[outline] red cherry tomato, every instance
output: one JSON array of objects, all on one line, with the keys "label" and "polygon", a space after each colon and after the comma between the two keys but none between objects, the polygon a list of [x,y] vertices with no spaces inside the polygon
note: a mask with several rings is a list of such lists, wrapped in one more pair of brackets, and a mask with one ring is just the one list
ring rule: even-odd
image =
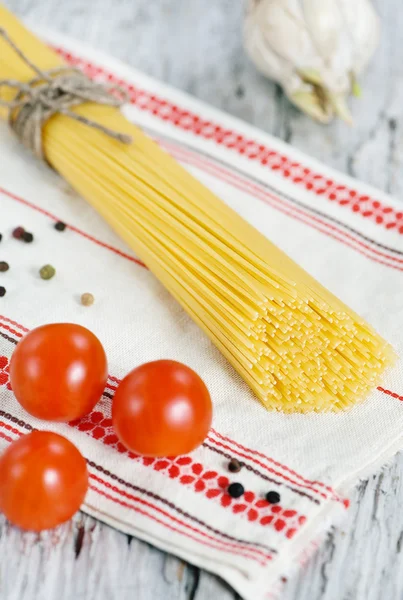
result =
[{"label": "red cherry tomato", "polygon": [[10,365],[10,382],[16,398],[27,412],[40,419],[56,421],[68,421],[80,418],[91,411],[102,395],[107,380],[107,362],[105,352],[98,338],[87,329],[77,324],[62,323],[45,325],[31,331],[19,342],[11,358]]},{"label": "red cherry tomato", "polygon": [[79,509],[84,499],[88,486],[88,477],[86,461],[75,446],[65,438],[55,433],[42,431],[35,431],[13,442],[0,457],[0,511],[15,525],[27,530],[39,531],[52,528],[70,519]]},{"label": "red cherry tomato", "polygon": [[139,454],[156,457],[161,456],[175,456],[188,453],[193,450],[203,442],[210,428],[212,417],[212,405],[209,393],[201,378],[190,368],[180,363],[169,360],[161,360],[145,364],[131,371],[121,382],[115,394],[112,405],[112,415],[114,428],[121,442],[129,449]]}]

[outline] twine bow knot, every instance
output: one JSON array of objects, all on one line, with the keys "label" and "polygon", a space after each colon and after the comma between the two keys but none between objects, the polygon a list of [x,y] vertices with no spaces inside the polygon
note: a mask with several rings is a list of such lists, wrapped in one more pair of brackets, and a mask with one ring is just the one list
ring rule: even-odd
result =
[{"label": "twine bow knot", "polygon": [[[91,102],[110,106],[119,107],[128,100],[127,93],[121,88],[113,84],[98,84],[90,79],[78,69],[67,66],[63,66],[44,71],[35,66],[21,50],[15,44],[4,29],[0,27],[0,35],[12,48],[16,53],[33,71],[36,75],[26,83],[10,79],[0,80],[0,105],[8,109],[8,121],[10,126],[22,143],[40,159],[45,160],[42,141],[42,130],[47,121],[56,114],[63,114],[90,127],[98,130],[112,138],[128,145],[132,142],[131,136],[118,132],[92,120],[75,113],[71,108],[86,102]],[[15,89],[15,96],[10,101],[1,99],[2,88]]]}]

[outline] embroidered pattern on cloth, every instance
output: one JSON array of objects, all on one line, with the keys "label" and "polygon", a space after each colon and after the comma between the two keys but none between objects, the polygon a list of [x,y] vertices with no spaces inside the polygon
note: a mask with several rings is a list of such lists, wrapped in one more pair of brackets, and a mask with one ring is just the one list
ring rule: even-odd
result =
[{"label": "embroidered pattern on cloth", "polygon": [[338,204],[347,207],[352,211],[388,229],[395,229],[403,235],[403,211],[398,211],[378,200],[367,195],[362,195],[356,190],[340,184],[318,173],[298,162],[292,161],[285,155],[280,154],[275,150],[260,144],[240,134],[225,128],[209,120],[204,120],[197,115],[178,106],[145,90],[139,89],[114,75],[106,69],[91,63],[59,47],[53,48],[71,65],[82,69],[90,77],[100,81],[105,81],[118,85],[127,91],[130,102],[143,110],[147,111],[161,119],[171,122],[176,126],[203,138],[213,140],[217,143],[263,165],[304,189]]}]

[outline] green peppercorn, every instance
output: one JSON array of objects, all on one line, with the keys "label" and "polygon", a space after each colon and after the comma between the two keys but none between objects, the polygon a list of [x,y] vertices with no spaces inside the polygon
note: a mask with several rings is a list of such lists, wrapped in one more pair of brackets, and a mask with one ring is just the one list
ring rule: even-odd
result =
[{"label": "green peppercorn", "polygon": [[49,280],[50,279],[54,276],[56,272],[55,268],[51,265],[47,264],[42,267],[39,271],[40,277],[45,280]]}]

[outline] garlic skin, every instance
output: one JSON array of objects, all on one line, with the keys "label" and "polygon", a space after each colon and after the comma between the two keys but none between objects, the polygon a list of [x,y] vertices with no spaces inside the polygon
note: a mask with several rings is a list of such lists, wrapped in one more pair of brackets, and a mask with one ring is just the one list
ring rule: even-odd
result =
[{"label": "garlic skin", "polygon": [[353,122],[345,100],[352,93],[358,95],[357,77],[367,65],[379,42],[380,22],[369,0],[248,0],[244,24],[244,46],[251,59],[262,73],[280,84],[291,101],[320,122],[327,123],[336,115],[348,122]]}]

